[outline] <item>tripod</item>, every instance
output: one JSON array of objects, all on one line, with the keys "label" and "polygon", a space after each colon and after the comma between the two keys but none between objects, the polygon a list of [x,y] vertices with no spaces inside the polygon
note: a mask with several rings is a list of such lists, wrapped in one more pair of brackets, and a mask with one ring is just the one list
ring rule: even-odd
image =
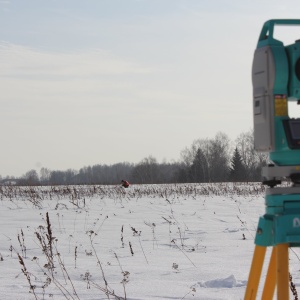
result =
[{"label": "tripod", "polygon": [[[300,247],[300,187],[294,184],[294,186],[288,187],[267,188],[265,200],[266,208],[266,212],[264,216],[260,217],[255,239],[255,247],[247,287],[245,294],[244,300],[252,300],[256,299],[257,292],[261,275],[267,247],[273,247],[261,300],[269,300],[273,299],[275,288],[277,285],[277,300],[289,300],[289,247]],[[268,185],[272,186],[275,180],[271,180]]]},{"label": "tripod", "polygon": [[[289,299],[289,282],[288,259],[288,244],[280,244],[273,248],[269,266],[265,283],[261,299],[265,300],[269,300],[273,299],[273,297],[276,285],[277,283],[277,300],[285,300]],[[257,245],[254,252],[248,283],[245,295],[245,300],[256,299],[256,297],[264,259],[267,248]]]}]

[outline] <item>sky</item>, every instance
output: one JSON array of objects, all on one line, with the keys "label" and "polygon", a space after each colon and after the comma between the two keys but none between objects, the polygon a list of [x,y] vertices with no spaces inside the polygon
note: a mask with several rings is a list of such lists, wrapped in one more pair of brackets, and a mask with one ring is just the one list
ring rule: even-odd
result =
[{"label": "sky", "polygon": [[195,140],[202,138],[212,138],[220,131],[226,133],[233,142],[239,134],[252,129],[252,99],[251,70],[253,55],[261,28],[265,21],[276,18],[297,18],[300,7],[299,1],[286,1],[254,0],[250,2],[227,0],[74,0],[0,0],[0,126],[1,130],[0,163],[0,176],[21,176],[31,169],[39,170],[43,167],[53,170],[79,169],[83,166],[124,162],[137,163],[150,155],[156,158],[157,162],[179,160],[181,151]]}]

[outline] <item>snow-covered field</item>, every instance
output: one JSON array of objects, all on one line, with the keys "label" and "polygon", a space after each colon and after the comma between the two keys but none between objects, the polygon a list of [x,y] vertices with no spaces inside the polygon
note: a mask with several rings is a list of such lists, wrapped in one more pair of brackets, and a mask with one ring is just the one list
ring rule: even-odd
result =
[{"label": "snow-covered field", "polygon": [[[223,299],[243,299],[254,248],[254,237],[259,216],[264,213],[264,188],[259,184],[229,184],[133,185],[126,190],[116,186],[26,187],[0,187],[0,238],[0,299],[24,300],[29,299],[126,299],[130,300],[155,299]],[[298,249],[290,253],[290,270],[297,287],[300,281]]]}]

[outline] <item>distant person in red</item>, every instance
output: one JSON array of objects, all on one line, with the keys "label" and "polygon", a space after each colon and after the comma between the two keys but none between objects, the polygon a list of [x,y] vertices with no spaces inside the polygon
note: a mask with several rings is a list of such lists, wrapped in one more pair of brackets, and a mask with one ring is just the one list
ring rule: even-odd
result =
[{"label": "distant person in red", "polygon": [[129,186],[129,182],[128,181],[122,180],[121,182],[123,187],[126,188],[130,187]]}]

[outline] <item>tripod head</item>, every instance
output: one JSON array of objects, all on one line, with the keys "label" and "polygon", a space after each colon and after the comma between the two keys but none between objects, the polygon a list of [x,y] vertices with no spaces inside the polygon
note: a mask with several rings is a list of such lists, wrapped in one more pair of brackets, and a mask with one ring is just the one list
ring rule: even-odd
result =
[{"label": "tripod head", "polygon": [[264,152],[269,152],[269,159],[277,166],[300,166],[300,119],[294,119],[289,117],[288,112],[288,102],[295,101],[300,105],[300,40],[296,40],[294,44],[286,45],[273,37],[275,26],[280,26],[299,25],[299,34],[298,38],[300,38],[300,20],[294,19],[285,20],[283,19],[274,19],[265,22],[261,31],[254,57],[252,68],[253,100],[254,126],[254,146],[257,151]]}]

